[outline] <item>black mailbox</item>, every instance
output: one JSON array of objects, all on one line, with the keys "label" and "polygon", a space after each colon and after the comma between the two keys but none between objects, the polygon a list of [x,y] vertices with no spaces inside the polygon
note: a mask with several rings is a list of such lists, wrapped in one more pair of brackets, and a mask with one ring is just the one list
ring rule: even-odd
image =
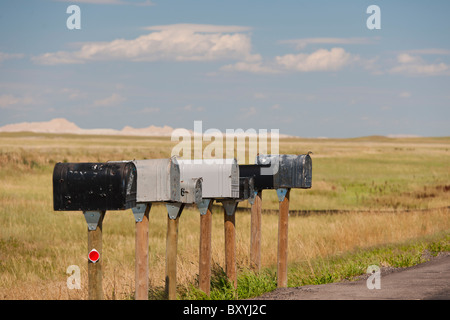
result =
[{"label": "black mailbox", "polygon": [[239,165],[240,177],[254,177],[254,188],[257,190],[268,189],[291,188],[311,188],[312,180],[312,163],[310,155],[258,155],[256,158],[256,165]]},{"label": "black mailbox", "polygon": [[54,211],[92,211],[123,210],[136,207],[136,196],[137,174],[135,165],[131,162],[112,162],[108,163],[56,163],[53,174],[53,189]]}]

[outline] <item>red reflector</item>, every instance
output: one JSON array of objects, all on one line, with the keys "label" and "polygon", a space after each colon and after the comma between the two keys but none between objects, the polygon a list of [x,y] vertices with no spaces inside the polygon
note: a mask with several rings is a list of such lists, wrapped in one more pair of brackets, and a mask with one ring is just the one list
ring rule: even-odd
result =
[{"label": "red reflector", "polygon": [[88,255],[89,261],[93,262],[91,263],[95,263],[99,260],[100,256],[99,252],[95,249],[92,249],[89,253]]}]

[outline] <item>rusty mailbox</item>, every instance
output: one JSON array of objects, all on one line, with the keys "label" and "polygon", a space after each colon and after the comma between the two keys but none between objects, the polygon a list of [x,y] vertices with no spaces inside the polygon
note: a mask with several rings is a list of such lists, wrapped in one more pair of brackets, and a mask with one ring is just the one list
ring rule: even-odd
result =
[{"label": "rusty mailbox", "polygon": [[53,199],[55,211],[92,211],[123,210],[135,207],[136,201],[137,174],[135,165],[131,162],[124,162],[120,163],[56,163],[53,174]]}]

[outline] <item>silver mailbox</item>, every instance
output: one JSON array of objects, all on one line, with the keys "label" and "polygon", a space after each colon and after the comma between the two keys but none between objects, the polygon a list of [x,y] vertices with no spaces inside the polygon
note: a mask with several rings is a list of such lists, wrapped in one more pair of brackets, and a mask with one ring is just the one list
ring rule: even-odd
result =
[{"label": "silver mailbox", "polygon": [[202,178],[191,178],[193,179],[189,179],[180,181],[180,195],[181,197],[180,202],[183,203],[198,203],[203,200],[202,199]]},{"label": "silver mailbox", "polygon": [[136,160],[132,161],[135,165],[137,170],[137,192],[136,203],[162,202],[180,202],[181,198],[180,175],[180,170],[178,162],[176,158],[172,157],[173,158],[163,159]]},{"label": "silver mailbox", "polygon": [[312,180],[312,161],[309,155],[283,155],[258,155],[255,161],[257,165],[261,165],[265,167],[261,169],[261,176],[263,179],[263,170],[264,168],[269,175],[273,175],[273,183],[272,188],[278,189],[279,188],[311,188]]},{"label": "silver mailbox", "polygon": [[234,198],[239,198],[239,168],[236,159],[218,159],[216,160],[178,160],[180,171],[181,180],[184,181],[194,178],[202,178],[202,199],[209,199]]}]

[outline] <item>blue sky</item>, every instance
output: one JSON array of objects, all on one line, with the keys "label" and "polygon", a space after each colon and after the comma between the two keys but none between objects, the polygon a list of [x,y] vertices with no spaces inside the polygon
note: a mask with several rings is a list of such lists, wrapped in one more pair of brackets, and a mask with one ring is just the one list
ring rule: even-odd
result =
[{"label": "blue sky", "polygon": [[[427,136],[450,136],[450,1],[320,1],[238,1],[139,0],[28,1],[0,1],[0,126],[12,123],[49,120],[62,117],[74,122],[82,128],[109,128],[120,129],[127,125],[137,128],[166,125],[193,129],[193,120],[203,120],[203,129],[279,129],[280,133],[308,137],[353,137],[371,135],[405,134]],[[381,29],[368,30],[366,20],[372,15],[365,12],[370,5],[378,5],[381,12]],[[66,11],[71,4],[79,5],[81,29],[68,30],[66,22],[70,15]]]}]

